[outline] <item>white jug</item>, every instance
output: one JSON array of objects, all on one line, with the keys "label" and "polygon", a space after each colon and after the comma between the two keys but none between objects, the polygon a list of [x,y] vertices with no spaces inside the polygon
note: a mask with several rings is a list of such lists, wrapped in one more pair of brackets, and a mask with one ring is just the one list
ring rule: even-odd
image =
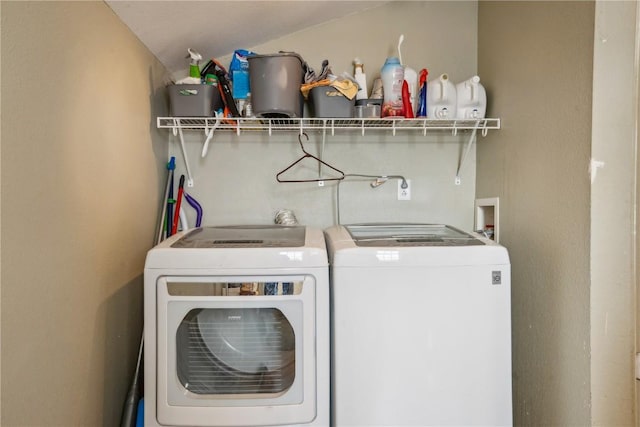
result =
[{"label": "white jug", "polygon": [[455,119],[456,109],[456,87],[449,79],[447,74],[445,73],[438,78],[427,83],[427,117],[430,119]]},{"label": "white jug", "polygon": [[480,78],[476,75],[467,80],[457,84],[456,86],[457,96],[457,104],[456,119],[480,119],[485,117],[486,111],[486,93],[484,88],[480,82]]}]

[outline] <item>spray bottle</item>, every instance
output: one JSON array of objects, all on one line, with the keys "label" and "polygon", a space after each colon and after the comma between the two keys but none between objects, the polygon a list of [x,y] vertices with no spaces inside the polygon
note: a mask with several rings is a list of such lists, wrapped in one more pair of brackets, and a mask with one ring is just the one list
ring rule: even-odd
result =
[{"label": "spray bottle", "polygon": [[419,76],[419,100],[417,112],[416,117],[427,117],[427,84],[428,70],[425,68],[420,71]]},{"label": "spray bottle", "polygon": [[199,62],[203,59],[202,55],[188,47],[188,55],[185,57],[191,59],[189,71],[189,76],[193,78],[201,78],[199,67]]}]

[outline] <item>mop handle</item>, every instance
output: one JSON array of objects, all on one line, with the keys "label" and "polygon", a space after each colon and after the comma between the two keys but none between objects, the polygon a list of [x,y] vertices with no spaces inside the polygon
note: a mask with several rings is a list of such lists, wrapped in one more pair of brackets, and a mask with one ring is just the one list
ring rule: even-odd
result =
[{"label": "mop handle", "polygon": [[179,183],[178,196],[177,194],[176,204],[171,232],[171,236],[177,233],[179,218],[179,214],[181,203],[182,198],[184,191],[184,187],[185,175],[181,175]]}]

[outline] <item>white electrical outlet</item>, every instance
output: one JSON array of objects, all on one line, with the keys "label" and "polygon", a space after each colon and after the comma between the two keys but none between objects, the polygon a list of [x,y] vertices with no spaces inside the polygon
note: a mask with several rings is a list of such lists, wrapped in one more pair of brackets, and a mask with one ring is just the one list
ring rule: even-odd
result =
[{"label": "white electrical outlet", "polygon": [[411,180],[407,179],[406,181],[407,187],[402,189],[402,185],[404,181],[400,179],[399,181],[398,179],[398,197],[397,195],[398,200],[411,200]]}]

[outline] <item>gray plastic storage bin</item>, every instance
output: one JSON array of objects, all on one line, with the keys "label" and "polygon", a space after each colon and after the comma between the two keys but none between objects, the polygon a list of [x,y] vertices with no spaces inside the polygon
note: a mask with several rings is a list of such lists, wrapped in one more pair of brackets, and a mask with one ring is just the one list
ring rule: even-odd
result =
[{"label": "gray plastic storage bin", "polygon": [[312,89],[309,94],[309,98],[311,110],[313,117],[324,118],[350,118],[354,116],[355,97],[350,100],[339,91],[331,86],[319,86]]},{"label": "gray plastic storage bin", "polygon": [[223,107],[221,97],[217,86],[200,84],[181,84],[168,86],[171,109],[171,115],[175,117],[209,117],[215,115],[215,111]]},{"label": "gray plastic storage bin", "polygon": [[250,84],[253,110],[256,117],[273,118],[302,118],[304,99],[299,89],[304,79],[303,61],[301,57],[294,53],[277,53],[279,54],[256,55],[248,56]]}]

